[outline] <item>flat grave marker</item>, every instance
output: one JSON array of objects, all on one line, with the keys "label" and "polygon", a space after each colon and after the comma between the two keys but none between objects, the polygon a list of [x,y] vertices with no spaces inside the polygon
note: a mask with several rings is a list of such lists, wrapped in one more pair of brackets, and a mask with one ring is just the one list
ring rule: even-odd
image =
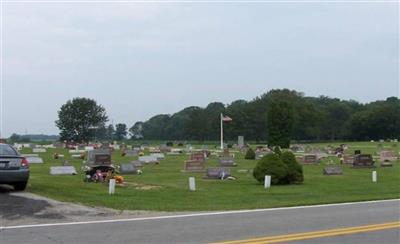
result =
[{"label": "flat grave marker", "polygon": [[42,148],[33,148],[32,151],[34,153],[45,153],[48,151],[46,149]]},{"label": "flat grave marker", "polygon": [[343,174],[342,169],[341,167],[337,166],[332,166],[328,167],[325,167],[323,170],[323,174],[326,175],[341,175]]},{"label": "flat grave marker", "polygon": [[55,167],[50,167],[50,174],[53,175],[76,175],[77,173],[75,167],[71,166],[53,166]]},{"label": "flat grave marker", "polygon": [[141,162],[146,163],[146,164],[153,163],[157,164],[159,163],[158,159],[152,156],[140,156],[138,160]]},{"label": "flat grave marker", "polygon": [[237,166],[237,165],[234,160],[233,158],[229,157],[223,157],[219,159],[220,166],[225,167],[233,167]]},{"label": "flat grave marker", "polygon": [[29,164],[43,164],[44,162],[42,158],[38,157],[28,156],[30,157],[25,157]]},{"label": "flat grave marker", "polygon": [[150,155],[150,156],[156,158],[158,160],[164,160],[165,158],[165,157],[164,153],[153,153],[151,154]]},{"label": "flat grave marker", "polygon": [[121,164],[120,167],[120,173],[123,174],[137,174],[138,172],[136,168],[133,164]]}]

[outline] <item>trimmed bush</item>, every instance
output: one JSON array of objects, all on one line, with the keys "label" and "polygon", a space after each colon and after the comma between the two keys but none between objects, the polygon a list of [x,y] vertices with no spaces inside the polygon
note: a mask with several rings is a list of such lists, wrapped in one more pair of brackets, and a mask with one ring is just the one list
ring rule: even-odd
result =
[{"label": "trimmed bush", "polygon": [[273,150],[275,154],[276,154],[280,157],[282,153],[282,152],[279,146],[275,146]]},{"label": "trimmed bush", "polygon": [[271,177],[271,184],[276,185],[281,184],[285,184],[287,183],[288,171],[286,164],[285,165],[277,154],[269,154],[265,156],[257,163],[257,164],[253,171],[253,175],[255,179],[261,183],[265,182],[265,175],[270,175]]},{"label": "trimmed bush", "polygon": [[256,157],[256,155],[253,149],[251,148],[249,148],[246,153],[245,155],[245,159],[252,160],[254,160]]},{"label": "trimmed bush", "polygon": [[178,143],[178,147],[183,147],[185,145],[182,143]]},{"label": "trimmed bush", "polygon": [[173,142],[166,142],[166,146],[171,147],[173,146]]},{"label": "trimmed bush", "polygon": [[287,182],[290,184],[291,183],[301,183],[304,181],[302,165],[299,164],[296,159],[294,154],[291,152],[286,151],[281,154],[281,159],[283,163],[287,166],[288,170]]}]

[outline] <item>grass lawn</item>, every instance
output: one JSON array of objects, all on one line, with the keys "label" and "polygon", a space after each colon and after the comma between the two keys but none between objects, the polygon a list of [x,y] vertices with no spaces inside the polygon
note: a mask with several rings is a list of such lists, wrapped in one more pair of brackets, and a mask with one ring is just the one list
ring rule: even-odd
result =
[{"label": "grass lawn", "polygon": [[[393,168],[382,168],[376,163],[378,167],[374,169],[351,169],[349,165],[343,165],[343,176],[323,176],[322,171],[326,164],[332,160],[337,164],[340,163],[336,157],[330,157],[324,160],[321,165],[303,166],[305,182],[300,185],[274,186],[267,191],[252,177],[251,173],[239,173],[239,169],[253,169],[257,161],[245,160],[241,154],[236,152],[238,167],[231,168],[231,174],[238,179],[234,181],[225,181],[207,180],[201,179],[206,173],[182,173],[183,165],[188,156],[169,156],[159,165],[145,165],[141,175],[124,176],[128,185],[124,187],[117,187],[115,195],[109,197],[107,184],[97,183],[84,183],[81,168],[83,160],[73,160],[67,151],[62,149],[48,149],[46,153],[39,154],[46,163],[39,165],[31,164],[31,176],[27,191],[62,201],[79,203],[91,206],[100,206],[123,210],[187,211],[251,209],[327,203],[400,198],[400,161],[395,162]],[[55,152],[65,154],[67,160],[73,164],[81,174],[74,176],[53,176],[49,174],[49,166],[61,166],[62,160],[54,160],[51,155]],[[350,143],[349,153],[357,149],[361,149],[363,153],[371,153],[375,155],[378,143],[364,142],[362,143]],[[137,158],[122,158],[120,152],[116,151],[112,158],[116,163],[129,162]],[[188,191],[188,180],[193,175],[196,179],[197,192]],[[374,170],[378,171],[378,183],[372,183],[370,173]],[[217,166],[217,158],[211,158],[206,162],[207,167]],[[393,148],[393,143],[383,143],[384,148],[399,151],[400,147]],[[31,149],[24,149],[22,153],[31,153]],[[323,146],[326,144],[315,144],[312,146]],[[331,145],[339,145],[339,142]]]}]

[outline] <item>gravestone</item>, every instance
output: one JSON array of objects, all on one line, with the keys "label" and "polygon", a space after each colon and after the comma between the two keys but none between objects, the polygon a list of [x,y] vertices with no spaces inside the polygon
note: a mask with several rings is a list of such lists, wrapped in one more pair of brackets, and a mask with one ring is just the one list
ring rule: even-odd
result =
[{"label": "gravestone", "polygon": [[354,155],[358,155],[361,154],[361,150],[355,150],[354,153]]},{"label": "gravestone", "polygon": [[147,164],[152,163],[158,164],[159,162],[157,158],[150,156],[140,156],[139,159],[139,161]]},{"label": "gravestone", "polygon": [[137,174],[138,171],[137,171],[136,167],[132,164],[121,164],[120,167],[120,173],[123,174]]},{"label": "gravestone", "polygon": [[205,170],[205,162],[203,161],[199,161],[187,160],[189,161],[185,161],[184,166],[184,172],[204,172]]},{"label": "gravestone", "polygon": [[342,175],[343,173],[341,167],[337,166],[332,166],[330,167],[325,167],[323,170],[323,174],[326,175]]},{"label": "gravestone", "polygon": [[39,157],[29,156],[27,157],[25,157],[29,164],[43,164],[43,159]]},{"label": "gravestone", "polygon": [[360,155],[356,155],[353,162],[353,168],[375,168],[373,159],[371,155],[369,154],[358,154]]},{"label": "gravestone", "polygon": [[229,177],[230,175],[230,170],[227,168],[207,168],[207,175],[203,178],[206,179],[225,179]]},{"label": "gravestone", "polygon": [[92,146],[85,146],[84,150],[85,148],[85,152],[86,151],[94,150],[94,147]]},{"label": "gravestone", "polygon": [[160,152],[163,153],[167,153],[171,152],[171,147],[170,147],[166,145],[161,145],[160,148]]},{"label": "gravestone", "polygon": [[382,166],[380,167],[393,167],[393,163],[389,161],[384,161],[383,162],[382,161],[380,165]]},{"label": "gravestone", "polygon": [[309,155],[304,155],[303,158],[303,164],[316,164],[318,163],[318,159],[317,155],[313,154],[307,154]]},{"label": "gravestone", "polygon": [[88,151],[88,155],[87,160],[88,158],[88,164],[98,165],[99,166],[106,165],[110,165],[112,164],[111,159],[111,155],[110,150],[106,149],[96,149],[94,150]]},{"label": "gravestone", "polygon": [[392,162],[397,161],[397,157],[395,152],[393,151],[383,151],[381,152],[380,153],[380,161],[383,162]]},{"label": "gravestone", "polygon": [[220,166],[225,167],[234,167],[238,165],[235,163],[233,158],[229,157],[223,157],[219,159]]},{"label": "gravestone", "polygon": [[138,156],[139,152],[140,151],[134,150],[126,150],[125,152],[125,156],[128,157],[134,157]]},{"label": "gravestone", "polygon": [[70,156],[72,157],[70,158],[77,159],[82,159],[82,155],[78,154],[74,154]]},{"label": "gravestone", "polygon": [[244,147],[245,143],[244,145],[244,136],[239,136],[238,139],[238,147],[240,148]]},{"label": "gravestone", "polygon": [[42,148],[36,148],[32,149],[32,152],[35,153],[45,153],[48,151],[46,149]]},{"label": "gravestone", "polygon": [[354,160],[354,156],[350,155],[344,155],[343,158],[343,163],[346,164],[353,164]]},{"label": "gravestone", "polygon": [[132,161],[131,163],[134,167],[139,169],[143,167],[143,162],[139,161]]},{"label": "gravestone", "polygon": [[158,160],[164,160],[165,159],[165,155],[162,153],[153,153],[151,154],[150,155],[150,156],[156,158]]},{"label": "gravestone", "polygon": [[204,162],[206,161],[205,156],[203,152],[193,152],[190,157],[190,160],[193,161],[197,161]]},{"label": "gravestone", "polygon": [[71,166],[53,166],[55,167],[50,167],[50,174],[53,175],[76,175],[77,173],[75,167]]}]

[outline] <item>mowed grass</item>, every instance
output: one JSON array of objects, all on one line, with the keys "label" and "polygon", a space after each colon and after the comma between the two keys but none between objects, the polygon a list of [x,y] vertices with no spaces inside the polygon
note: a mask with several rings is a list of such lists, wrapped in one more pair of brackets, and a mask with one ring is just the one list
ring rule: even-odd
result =
[{"label": "mowed grass", "polygon": [[[305,180],[303,184],[296,185],[274,186],[267,190],[253,178],[251,172],[243,173],[238,170],[253,169],[257,161],[245,160],[240,153],[236,153],[236,160],[238,167],[231,168],[231,173],[238,180],[209,180],[203,179],[204,173],[182,173],[184,162],[188,157],[187,155],[177,156],[168,156],[158,165],[145,165],[142,175],[123,176],[128,184],[123,187],[117,187],[115,195],[109,197],[107,184],[95,183],[87,183],[83,181],[82,160],[72,160],[67,150],[60,149],[48,149],[46,153],[39,154],[46,162],[40,165],[36,164],[31,165],[31,176],[27,190],[34,193],[62,201],[79,203],[91,206],[98,206],[124,210],[184,211],[228,210],[265,208],[328,203],[400,198],[400,161],[395,162],[393,168],[381,168],[377,162],[377,169],[353,169],[348,165],[343,165],[343,176],[324,176],[321,171],[330,163],[339,164],[339,160],[333,156],[326,159],[319,165],[308,165],[303,167]],[[49,166],[60,166],[63,160],[54,160],[51,155],[56,152],[66,155],[66,159],[73,164],[80,173],[75,176],[53,176],[49,174]],[[347,143],[350,145],[349,152],[359,149],[366,153],[377,155],[377,143]],[[121,157],[120,151],[116,151],[112,157],[116,164],[129,162],[137,158]],[[196,179],[197,192],[190,192],[188,188],[188,180],[193,175]],[[218,159],[214,157],[206,162],[207,167],[218,166]],[[393,143],[383,143],[384,149],[399,151],[399,147],[393,147]],[[373,170],[378,171],[378,183],[372,183],[371,176]],[[31,153],[31,149],[24,149],[23,153]],[[321,147],[328,144],[313,144]],[[338,146],[340,143],[330,144]]]}]

